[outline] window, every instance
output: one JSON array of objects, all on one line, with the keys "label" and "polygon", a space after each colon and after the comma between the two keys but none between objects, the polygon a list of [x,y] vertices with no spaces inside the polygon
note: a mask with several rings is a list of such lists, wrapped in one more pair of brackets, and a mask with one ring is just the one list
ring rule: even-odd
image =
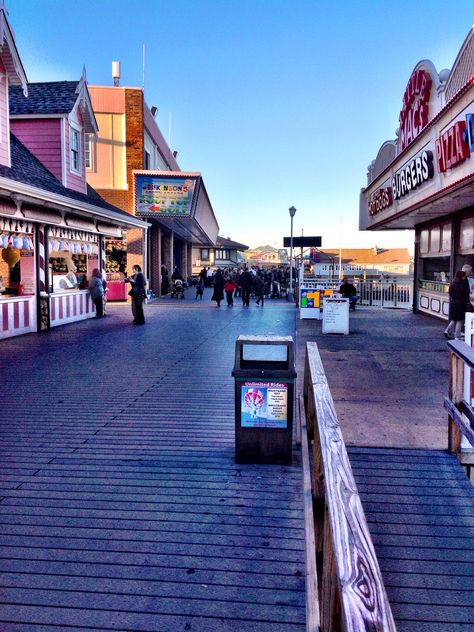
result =
[{"label": "window", "polygon": [[421,231],[420,236],[420,254],[424,254],[428,253],[429,249],[429,231],[430,230],[426,229]]},{"label": "window", "polygon": [[230,250],[216,250],[216,259],[223,260],[229,260],[230,258]]},{"label": "window", "polygon": [[441,250],[443,252],[445,252],[450,253],[451,249],[451,225],[449,224],[444,224],[442,227]]},{"label": "window", "polygon": [[473,250],[474,240],[474,217],[470,217],[462,220],[460,230],[460,251]]},{"label": "window", "polygon": [[70,166],[71,170],[77,173],[81,173],[80,152],[80,132],[77,130],[71,127],[70,134]]},{"label": "window", "polygon": [[209,259],[209,249],[201,249],[201,260],[208,261]]},{"label": "window", "polygon": [[430,234],[430,252],[434,253],[438,253],[440,249],[440,241],[441,231],[439,226],[431,229]]},{"label": "window", "polygon": [[93,134],[85,134],[85,145],[84,149],[85,157],[85,165],[86,169],[91,170],[94,168],[94,161],[93,138]]},{"label": "window", "polygon": [[151,169],[151,157],[150,153],[146,150],[145,151],[144,168],[147,170]]}]

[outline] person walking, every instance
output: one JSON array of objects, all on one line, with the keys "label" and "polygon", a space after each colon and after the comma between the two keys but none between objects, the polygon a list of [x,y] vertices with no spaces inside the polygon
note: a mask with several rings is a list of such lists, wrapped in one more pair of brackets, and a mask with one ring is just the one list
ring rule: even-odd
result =
[{"label": "person walking", "polygon": [[464,323],[465,315],[470,303],[469,286],[466,282],[466,275],[462,270],[458,270],[453,281],[449,287],[449,323],[444,332],[444,336],[448,339],[462,339],[462,328]]},{"label": "person walking", "polygon": [[96,318],[102,318],[104,314],[104,307],[103,303],[104,293],[104,286],[102,277],[101,273],[99,269],[95,268],[92,272],[92,276],[89,282],[89,292],[92,299],[95,305],[96,309]]},{"label": "person walking", "polygon": [[243,306],[249,307],[250,297],[254,283],[254,277],[247,267],[245,267],[240,277],[240,281],[239,282],[241,289]]},{"label": "person walking", "polygon": [[256,305],[260,305],[260,301],[263,309],[264,303],[265,285],[264,281],[258,273],[254,278],[254,284],[255,294],[257,298]]},{"label": "person walking", "polygon": [[131,303],[133,318],[134,316],[133,324],[140,325],[144,325],[145,323],[143,305],[146,295],[145,286],[146,288],[146,280],[139,265],[134,265],[132,269],[134,274],[124,280],[131,283],[131,288],[128,295],[131,296],[132,303]]},{"label": "person walking", "polygon": [[224,287],[225,295],[226,293],[227,305],[229,307],[233,307],[233,297],[234,291],[237,287],[235,283],[230,276],[227,276]]},{"label": "person walking", "polygon": [[212,295],[211,300],[216,301],[217,305],[215,306],[220,307],[221,302],[224,298],[224,287],[225,281],[223,276],[221,270],[218,269],[215,275],[214,280],[214,290]]}]

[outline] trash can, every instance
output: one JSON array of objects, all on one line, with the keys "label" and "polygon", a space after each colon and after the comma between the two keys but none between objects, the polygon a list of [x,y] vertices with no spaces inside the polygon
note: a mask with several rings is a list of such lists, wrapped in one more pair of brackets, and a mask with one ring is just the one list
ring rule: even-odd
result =
[{"label": "trash can", "polygon": [[295,372],[294,343],[292,337],[266,336],[241,336],[236,340],[234,368],[231,375],[235,378],[235,459],[237,463],[261,463],[292,464],[292,437],[293,425]]}]

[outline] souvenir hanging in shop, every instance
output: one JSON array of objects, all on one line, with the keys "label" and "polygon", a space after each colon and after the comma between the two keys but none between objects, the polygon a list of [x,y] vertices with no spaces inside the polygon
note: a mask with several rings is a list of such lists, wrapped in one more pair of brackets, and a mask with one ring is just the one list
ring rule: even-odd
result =
[{"label": "souvenir hanging in shop", "polygon": [[20,259],[20,251],[9,246],[2,250],[2,259],[7,263],[10,268],[13,268]]}]

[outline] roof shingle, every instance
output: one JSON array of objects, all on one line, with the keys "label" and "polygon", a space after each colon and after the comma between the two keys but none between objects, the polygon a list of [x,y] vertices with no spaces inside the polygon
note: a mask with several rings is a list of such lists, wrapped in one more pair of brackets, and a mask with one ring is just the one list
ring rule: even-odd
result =
[{"label": "roof shingle", "polygon": [[59,81],[61,82],[28,83],[28,97],[23,96],[22,86],[9,86],[9,107],[11,116],[33,114],[69,114],[73,109],[78,97],[76,91],[79,81]]}]

